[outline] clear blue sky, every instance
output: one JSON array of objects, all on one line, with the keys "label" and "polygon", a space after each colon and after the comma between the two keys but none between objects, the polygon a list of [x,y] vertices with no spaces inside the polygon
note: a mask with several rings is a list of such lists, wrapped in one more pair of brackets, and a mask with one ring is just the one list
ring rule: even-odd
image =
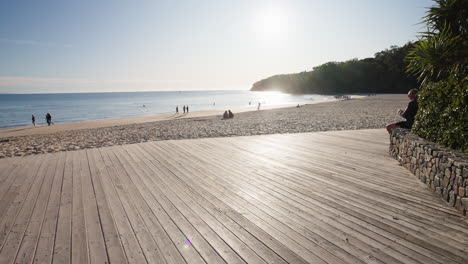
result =
[{"label": "clear blue sky", "polygon": [[273,1],[251,0],[202,0],[170,1],[78,0],[40,0],[2,0],[0,4],[0,93],[92,92],[109,91],[185,90],[230,89],[249,89],[254,82],[275,74],[300,72],[329,61],[343,61],[351,59],[371,57],[377,52],[394,45],[402,45],[416,38],[422,27],[419,23],[426,9],[434,3],[428,0],[291,0]]}]

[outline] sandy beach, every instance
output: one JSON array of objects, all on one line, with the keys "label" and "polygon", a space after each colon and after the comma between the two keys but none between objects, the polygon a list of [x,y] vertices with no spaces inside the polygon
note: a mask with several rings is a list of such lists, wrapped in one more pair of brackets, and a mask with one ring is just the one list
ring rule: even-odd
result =
[{"label": "sandy beach", "polygon": [[299,107],[289,107],[269,109],[263,108],[258,112],[255,107],[239,109],[232,109],[235,115],[234,119],[222,119],[222,112],[212,111],[201,111],[188,114],[171,114],[108,120],[104,120],[36,127],[24,127],[4,129],[0,130],[0,158],[19,156],[52,152],[65,151],[159,140],[191,139],[196,138],[237,136],[286,133],[294,133],[337,130],[349,130],[375,128],[383,128],[387,124],[401,120],[397,113],[397,109],[405,108],[408,102],[405,94],[397,95],[381,95],[334,101],[316,104],[309,104]]}]

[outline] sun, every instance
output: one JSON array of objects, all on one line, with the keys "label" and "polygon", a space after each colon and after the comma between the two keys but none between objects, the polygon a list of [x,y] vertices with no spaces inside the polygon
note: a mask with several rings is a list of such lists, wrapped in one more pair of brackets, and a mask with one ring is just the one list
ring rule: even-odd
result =
[{"label": "sun", "polygon": [[263,9],[258,10],[254,15],[253,24],[253,28],[257,34],[268,36],[276,36],[284,33],[287,28],[287,17],[284,11],[280,8],[271,6],[272,7],[267,7]]}]

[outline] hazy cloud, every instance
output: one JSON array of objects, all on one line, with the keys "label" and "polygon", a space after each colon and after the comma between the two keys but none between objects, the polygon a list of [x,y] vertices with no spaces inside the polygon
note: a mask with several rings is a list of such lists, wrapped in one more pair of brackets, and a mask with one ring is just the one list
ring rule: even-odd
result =
[{"label": "hazy cloud", "polygon": [[0,93],[35,93],[39,88],[41,92],[55,92],[59,93],[76,92],[95,92],[118,91],[162,91],[185,90],[240,90],[249,88],[247,85],[236,83],[203,82],[191,80],[179,80],[161,79],[157,80],[141,79],[96,79],[74,78],[52,78],[30,77],[18,77],[0,76]]},{"label": "hazy cloud", "polygon": [[29,77],[0,77],[0,87],[22,86],[43,87],[50,87],[77,86],[81,87],[101,85],[130,85],[135,84],[137,85],[173,83],[185,83],[189,81],[181,80],[155,80],[133,79],[121,79],[103,80],[99,80],[76,78],[51,78]]},{"label": "hazy cloud", "polygon": [[9,43],[19,45],[34,45],[38,46],[57,47],[61,47],[70,48],[74,46],[70,44],[59,44],[51,42],[42,42],[34,40],[20,40],[16,39],[0,38],[0,43]]}]

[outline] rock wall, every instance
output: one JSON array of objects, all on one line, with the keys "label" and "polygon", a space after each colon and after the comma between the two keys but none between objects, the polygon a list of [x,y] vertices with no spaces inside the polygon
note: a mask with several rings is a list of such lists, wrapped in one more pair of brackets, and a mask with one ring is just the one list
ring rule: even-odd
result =
[{"label": "rock wall", "polygon": [[439,194],[448,203],[466,216],[468,209],[468,154],[463,153],[449,148],[446,148],[421,138],[406,129],[394,129],[390,137],[390,146],[389,151],[391,156],[398,160],[401,164],[407,168],[433,191]]}]

